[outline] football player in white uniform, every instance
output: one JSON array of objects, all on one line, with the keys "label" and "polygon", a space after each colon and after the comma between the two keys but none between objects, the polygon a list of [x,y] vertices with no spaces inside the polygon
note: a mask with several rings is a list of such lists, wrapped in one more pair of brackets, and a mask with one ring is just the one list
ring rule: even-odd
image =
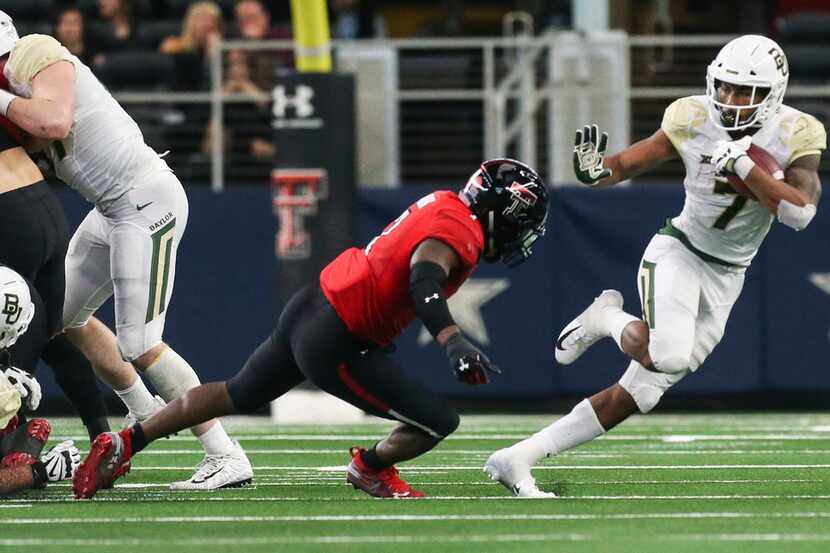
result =
[{"label": "football player in white uniform", "polygon": [[[0,112],[45,145],[44,151],[54,165],[57,176],[95,205],[72,237],[66,259],[66,296],[63,322],[70,340],[85,354],[101,377],[113,388],[130,410],[132,419],[145,420],[161,407],[134,370],[142,371],[166,402],[177,398],[200,383],[191,365],[162,341],[166,309],[172,293],[177,249],[188,220],[188,201],[181,183],[160,156],[146,145],[139,127],[85,65],[50,36],[32,34],[19,39],[9,16],[0,11],[0,59],[6,59],[3,71],[12,91],[0,90]],[[206,457],[189,480],[171,484],[172,489],[213,489],[248,483],[252,477],[251,465],[239,445],[230,439],[217,419],[192,428],[205,449]],[[117,338],[91,315],[114,294]]]},{"label": "football player in white uniform", "polygon": [[[603,161],[608,136],[594,126],[577,132],[574,165],[577,178],[586,186],[607,187],[643,173],[668,160],[680,157],[685,165],[685,203],[681,214],[668,220],[646,247],[637,277],[643,320],[624,312],[621,293],[605,289],[586,310],[564,328],[556,342],[556,360],[569,365],[600,338],[611,337],[632,361],[619,382],[578,404],[571,412],[526,440],[492,454],[484,466],[489,475],[519,496],[541,497],[553,495],[538,490],[529,469],[543,457],[558,454],[600,436],[637,411],[647,414],[659,401],[666,390],[701,365],[722,338],[729,314],[741,291],[745,273],[775,219],[797,231],[806,228],[815,214],[822,187],[817,172],[822,151],[826,148],[826,131],[818,119],[782,104],[788,80],[788,65],[783,51],[773,40],[752,34],[735,39],[724,46],[707,70],[707,94],[678,99],[667,108],[659,131]],[[769,152],[784,170],[784,183],[757,167],[746,153],[751,142]],[[756,202],[733,192],[723,176],[737,174],[757,198]]]},{"label": "football player in white uniform", "polygon": [[[71,478],[80,463],[80,453],[72,440],[61,442],[41,457],[40,453],[52,429],[46,420],[35,418],[27,421],[21,410],[35,411],[40,403],[41,391],[37,380],[26,372],[10,366],[0,365],[0,495],[31,488],[44,488],[47,483]],[[35,305],[32,300],[33,289],[21,275],[8,267],[0,265],[0,343],[0,352],[12,346],[26,333],[35,314]]]}]

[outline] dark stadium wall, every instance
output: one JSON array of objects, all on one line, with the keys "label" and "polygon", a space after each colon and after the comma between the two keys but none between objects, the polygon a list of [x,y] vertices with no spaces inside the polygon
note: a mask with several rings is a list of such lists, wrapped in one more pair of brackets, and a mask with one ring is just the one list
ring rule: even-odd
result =
[{"label": "dark stadium wall", "polygon": [[[634,276],[647,241],[669,216],[678,213],[683,203],[682,189],[672,186],[636,187],[598,192],[582,189],[554,190],[549,233],[539,244],[534,258],[515,270],[483,265],[464,289],[463,306],[453,307],[462,325],[505,372],[488,386],[470,389],[452,380],[443,351],[428,342],[418,342],[422,327],[415,323],[399,341],[397,354],[403,365],[436,389],[450,396],[472,399],[538,398],[591,393],[617,380],[627,364],[611,340],[602,341],[572,367],[557,367],[553,360],[553,336],[604,288],[619,288],[631,313],[640,314]],[[190,220],[179,254],[174,295],[167,319],[166,339],[194,365],[205,381],[221,379],[233,374],[260,340],[269,332],[276,315],[274,240],[276,228],[268,187],[231,190],[219,195],[202,188],[189,188]],[[830,390],[830,337],[830,260],[826,238],[830,233],[826,200],[810,228],[798,234],[775,223],[764,247],[749,272],[744,290],[726,329],[726,336],[705,365],[675,388],[678,392],[716,394]],[[415,187],[392,191],[363,191],[360,196],[358,225],[364,243],[429,189]],[[62,194],[72,225],[79,223],[88,208],[76,194]],[[101,318],[112,323],[112,304],[105,305]],[[53,384],[47,384],[46,395],[58,393]]]}]

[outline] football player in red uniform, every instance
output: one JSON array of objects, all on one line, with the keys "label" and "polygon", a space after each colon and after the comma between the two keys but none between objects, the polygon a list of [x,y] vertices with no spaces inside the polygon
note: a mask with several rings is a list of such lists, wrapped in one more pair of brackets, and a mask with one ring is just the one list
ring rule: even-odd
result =
[{"label": "football player in red uniform", "polygon": [[353,447],[346,480],[375,497],[411,498],[424,496],[401,479],[393,465],[416,457],[430,450],[459,426],[459,416],[447,402],[408,376],[384,349],[417,317],[445,350],[456,378],[469,385],[487,384],[490,372],[499,372],[487,357],[463,336],[451,315],[446,301],[470,275],[482,256],[488,262],[502,261],[512,267],[530,257],[532,245],[545,231],[549,198],[543,181],[533,169],[513,159],[496,159],[484,162],[460,192],[438,191],[421,198],[364,247],[347,249],[321,272],[319,281],[298,291],[285,307],[272,334],[255,350],[239,373],[226,382],[209,383],[193,389],[144,422],[117,432],[99,435],[74,478],[74,491],[77,498],[89,498],[129,469],[130,458],[150,442],[213,417],[253,412],[307,379],[324,390],[372,414],[401,422],[388,436],[369,449]]}]

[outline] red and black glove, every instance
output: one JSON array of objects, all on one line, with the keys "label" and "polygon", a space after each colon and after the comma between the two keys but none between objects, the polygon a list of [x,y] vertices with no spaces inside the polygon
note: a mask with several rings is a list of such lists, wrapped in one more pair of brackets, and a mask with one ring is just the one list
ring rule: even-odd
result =
[{"label": "red and black glove", "polygon": [[477,385],[489,383],[489,373],[502,374],[501,370],[489,360],[487,356],[466,339],[460,332],[450,337],[444,345],[453,373],[459,381],[472,386]]}]

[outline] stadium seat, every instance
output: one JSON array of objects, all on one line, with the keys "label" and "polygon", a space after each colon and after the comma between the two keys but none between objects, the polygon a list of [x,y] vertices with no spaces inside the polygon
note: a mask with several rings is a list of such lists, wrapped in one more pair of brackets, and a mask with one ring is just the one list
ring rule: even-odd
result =
[{"label": "stadium seat", "polygon": [[44,14],[51,14],[55,4],[53,0],[0,0],[0,10],[4,11],[11,16],[17,26],[18,22],[31,21],[44,21]]},{"label": "stadium seat", "polygon": [[177,35],[181,32],[182,20],[161,20],[159,21],[144,21],[138,28],[136,34],[137,46],[141,48],[153,51],[157,51],[162,41],[167,37],[173,35]]},{"label": "stadium seat", "polygon": [[101,81],[109,87],[115,90],[151,90],[169,87],[174,75],[174,63],[170,57],[157,52],[135,51],[109,53],[104,63],[98,67],[96,72]]},{"label": "stadium seat", "polygon": [[830,12],[798,12],[776,19],[776,25],[781,45],[796,44],[830,44],[830,34],[828,30],[830,26]]},{"label": "stadium seat", "polygon": [[791,75],[791,79],[803,83],[825,83],[830,81],[830,45],[812,45],[798,44],[800,45],[784,46],[788,58]]},{"label": "stadium seat", "polygon": [[31,34],[51,34],[53,30],[51,23],[47,22],[19,21],[14,20],[14,23],[20,36],[25,36]]}]

